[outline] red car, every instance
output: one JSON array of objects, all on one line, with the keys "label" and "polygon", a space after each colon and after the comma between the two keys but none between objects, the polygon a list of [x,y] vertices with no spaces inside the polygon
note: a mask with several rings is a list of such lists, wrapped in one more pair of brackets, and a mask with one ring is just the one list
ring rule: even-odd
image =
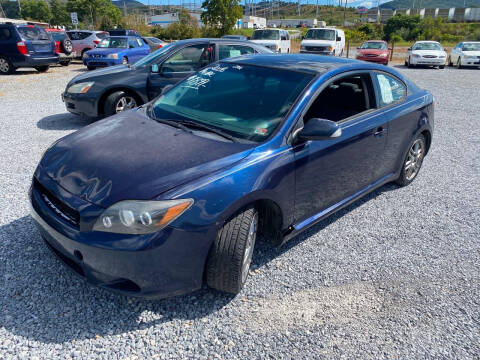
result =
[{"label": "red car", "polygon": [[73,45],[69,37],[65,31],[60,29],[48,28],[44,30],[51,36],[55,43],[55,51],[59,57],[59,63],[63,66],[68,66],[72,59],[76,57],[76,53],[73,50]]},{"label": "red car", "polygon": [[356,55],[356,59],[388,65],[389,60],[390,56],[391,48],[388,48],[388,45],[386,41],[378,40],[372,40],[370,41],[365,41],[357,50]]}]

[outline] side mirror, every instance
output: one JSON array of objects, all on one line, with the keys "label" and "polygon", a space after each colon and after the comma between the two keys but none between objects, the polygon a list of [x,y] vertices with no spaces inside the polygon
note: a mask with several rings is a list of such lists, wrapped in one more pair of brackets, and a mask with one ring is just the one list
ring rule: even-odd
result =
[{"label": "side mirror", "polygon": [[413,49],[410,47],[409,46],[408,51],[411,51]]},{"label": "side mirror", "polygon": [[332,139],[340,137],[342,133],[341,129],[336,122],[329,120],[317,118],[313,118],[308,120],[302,130],[298,133],[297,138],[305,141],[312,140],[325,140]]},{"label": "side mirror", "polygon": [[131,49],[134,48],[134,45],[129,45],[130,50]]},{"label": "side mirror", "polygon": [[442,49],[446,52],[447,52],[447,48]]},{"label": "side mirror", "polygon": [[152,64],[150,67],[151,74],[152,73],[159,73],[159,68],[158,64]]},{"label": "side mirror", "polygon": [[305,36],[301,36],[301,40],[304,40],[305,38]]},{"label": "side mirror", "polygon": [[251,40],[251,37],[249,36],[248,35],[247,40]]},{"label": "side mirror", "polygon": [[288,39],[284,36],[282,36],[281,39],[281,41],[285,41]]},{"label": "side mirror", "polygon": [[355,48],[358,50],[360,50],[360,47]]},{"label": "side mirror", "polygon": [[168,92],[173,86],[172,84],[169,84],[167,85],[162,88],[161,95],[162,95]]},{"label": "side mirror", "polygon": [[337,36],[336,39],[337,43],[339,41],[341,41],[341,37]]},{"label": "side mirror", "polygon": [[388,48],[389,51],[392,51],[394,49],[392,48]]}]

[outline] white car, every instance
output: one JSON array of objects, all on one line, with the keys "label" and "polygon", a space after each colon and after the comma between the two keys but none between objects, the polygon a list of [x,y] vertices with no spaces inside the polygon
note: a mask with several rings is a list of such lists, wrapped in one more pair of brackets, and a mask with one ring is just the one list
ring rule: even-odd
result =
[{"label": "white car", "polygon": [[252,42],[262,45],[277,53],[289,53],[291,49],[291,44],[290,37],[288,31],[280,29],[269,28],[267,29],[255,30],[251,39]]},{"label": "white car", "polygon": [[451,50],[448,61],[448,65],[451,66],[455,65],[459,68],[466,66],[480,67],[480,41],[475,42],[461,42]]},{"label": "white car", "polygon": [[408,49],[408,52],[405,61],[405,66],[412,67],[419,65],[428,66],[437,66],[441,69],[445,67],[447,53],[440,43],[435,41],[416,41],[412,47]]},{"label": "white car", "polygon": [[343,56],[345,45],[345,35],[343,30],[332,28],[313,28],[308,30],[301,43],[300,53],[308,53],[324,55],[339,56]]}]

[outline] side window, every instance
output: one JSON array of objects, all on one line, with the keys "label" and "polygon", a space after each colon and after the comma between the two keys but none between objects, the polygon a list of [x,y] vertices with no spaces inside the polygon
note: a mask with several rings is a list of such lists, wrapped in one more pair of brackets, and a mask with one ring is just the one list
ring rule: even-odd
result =
[{"label": "side window", "polygon": [[144,44],[146,45],[147,43],[144,39],[136,38],[137,42],[140,47],[144,45]]},{"label": "side window", "polygon": [[128,47],[131,48],[135,48],[139,46],[136,40],[137,39],[129,39],[128,42]]},{"label": "side window", "polygon": [[246,54],[250,54],[254,53],[254,49],[248,46],[238,45],[229,45],[219,44],[218,47],[219,56],[219,60],[240,56]]},{"label": "side window", "polygon": [[181,72],[191,72],[196,71],[210,63],[212,53],[212,49],[210,45],[206,44],[198,44],[200,45],[195,45],[184,48],[174,54],[168,59],[163,63],[162,70],[163,73]]},{"label": "side window", "polygon": [[376,107],[375,97],[371,78],[368,73],[360,73],[346,76],[336,80],[327,85],[317,97],[306,113],[303,118],[305,122],[312,118],[320,118],[338,122],[356,115]]},{"label": "side window", "polygon": [[386,74],[376,73],[375,75],[377,82],[380,94],[379,102],[381,107],[403,100],[406,95],[406,88],[404,84],[398,80]]},{"label": "side window", "polygon": [[7,28],[0,28],[0,41],[6,40],[10,39],[11,35],[11,33],[9,29]]}]

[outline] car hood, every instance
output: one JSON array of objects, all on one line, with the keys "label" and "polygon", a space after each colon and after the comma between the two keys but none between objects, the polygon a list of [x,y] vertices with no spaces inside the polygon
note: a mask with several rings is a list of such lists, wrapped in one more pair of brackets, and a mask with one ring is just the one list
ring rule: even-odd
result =
[{"label": "car hood", "polygon": [[324,46],[326,47],[335,45],[335,41],[321,40],[302,40],[301,45],[302,46]]},{"label": "car hood", "polygon": [[434,55],[438,57],[439,56],[446,56],[446,52],[441,50],[413,50],[412,53],[418,55],[422,56],[425,55]]},{"label": "car hood", "polygon": [[279,44],[280,42],[280,40],[274,40],[260,39],[258,40],[250,40],[251,42],[262,45],[266,45]]},{"label": "car hood", "polygon": [[378,55],[376,56],[386,53],[384,54],[388,54],[388,50],[382,49],[358,49],[357,52],[359,54],[365,55],[368,54],[373,54]]},{"label": "car hood", "polygon": [[199,136],[156,122],[148,117],[143,109],[124,112],[90,125],[62,139],[46,152],[40,163],[40,168],[59,185],[71,193],[99,206],[106,207],[125,199],[145,200],[154,198],[165,191],[208,174],[230,166],[246,157],[253,150],[254,144],[231,143]]},{"label": "car hood", "polygon": [[480,56],[480,51],[462,51],[463,55],[468,56]]},{"label": "car hood", "polygon": [[127,65],[117,65],[113,66],[102,68],[95,70],[86,72],[78,75],[71,80],[68,85],[80,82],[84,80],[93,80],[97,77],[107,75],[116,74],[116,77],[123,75],[121,74],[126,74],[134,70],[133,68]]},{"label": "car hood", "polygon": [[123,52],[127,50],[126,48],[95,48],[95,49],[87,51],[87,54],[91,56],[92,55],[106,55]]}]

